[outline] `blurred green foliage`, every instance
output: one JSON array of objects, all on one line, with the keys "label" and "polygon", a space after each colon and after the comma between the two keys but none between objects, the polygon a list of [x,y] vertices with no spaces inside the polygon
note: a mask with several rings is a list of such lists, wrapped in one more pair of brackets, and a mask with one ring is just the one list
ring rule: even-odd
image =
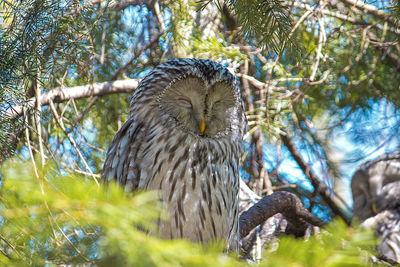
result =
[{"label": "blurred green foliage", "polygon": [[[38,170],[37,178],[32,163],[18,163],[7,161],[1,170],[2,186],[0,193],[1,202],[0,245],[0,263],[9,266],[34,266],[90,263],[101,266],[242,266],[249,265],[234,254],[228,255],[223,253],[223,244],[215,244],[205,247],[182,240],[160,240],[144,231],[154,232],[154,225],[152,221],[160,215],[160,211],[155,192],[126,193],[116,184],[98,187],[92,180],[59,172],[54,164]],[[286,237],[280,240],[278,248],[266,250],[260,266],[340,266],[347,263],[353,266],[366,266],[370,249],[375,243],[372,234],[349,229],[341,221],[335,221],[318,235],[311,237],[308,241]]]}]

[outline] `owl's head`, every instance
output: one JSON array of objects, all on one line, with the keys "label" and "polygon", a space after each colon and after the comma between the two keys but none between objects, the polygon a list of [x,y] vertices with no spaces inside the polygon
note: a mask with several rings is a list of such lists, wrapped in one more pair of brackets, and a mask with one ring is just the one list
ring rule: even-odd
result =
[{"label": "owl's head", "polygon": [[[158,116],[165,126],[175,127],[199,136],[200,137],[208,137],[233,136],[241,139],[244,133],[246,123],[243,110],[240,89],[236,80],[232,74],[222,65],[210,60],[192,59],[174,59],[160,65],[154,69],[144,78],[135,94],[148,95],[152,92],[153,97],[157,95],[153,103],[157,108],[159,113]],[[134,96],[132,102],[141,100]]]}]

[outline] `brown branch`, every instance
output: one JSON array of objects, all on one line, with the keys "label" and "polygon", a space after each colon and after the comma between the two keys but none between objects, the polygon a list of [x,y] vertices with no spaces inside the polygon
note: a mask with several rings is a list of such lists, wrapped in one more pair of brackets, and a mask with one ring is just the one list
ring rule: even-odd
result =
[{"label": "brown branch", "polygon": [[[110,94],[121,93],[130,93],[134,91],[137,87],[139,82],[135,79],[129,79],[125,80],[118,80],[110,82],[98,83],[80,86],[63,88],[56,88],[48,92],[42,94],[39,100],[39,106],[48,105],[51,101],[57,103],[63,102],[70,99],[75,99],[86,98],[92,96],[101,96]],[[22,115],[24,108],[31,109],[35,107],[36,103],[36,98],[30,98],[25,104],[21,105],[14,106],[10,106],[6,111],[1,114],[0,118],[0,122],[3,121],[3,117],[6,120],[13,119],[17,118]]]},{"label": "brown branch", "polygon": [[283,191],[279,191],[267,196],[266,196],[246,211],[242,213],[239,219],[240,238],[246,237],[249,233],[254,228],[276,214],[281,213],[293,225],[303,229],[305,225],[310,224],[316,226],[322,226],[326,224],[325,222],[315,217],[306,209],[304,207],[298,197],[292,193]]},{"label": "brown branch", "polygon": [[322,198],[332,210],[335,214],[339,216],[349,225],[351,221],[342,210],[338,207],[333,199],[332,193],[326,185],[318,179],[318,178],[312,171],[310,167],[302,158],[299,152],[295,146],[291,138],[287,135],[280,134],[280,137],[284,144],[288,149],[294,159],[302,170],[305,175],[310,181],[316,191]]}]

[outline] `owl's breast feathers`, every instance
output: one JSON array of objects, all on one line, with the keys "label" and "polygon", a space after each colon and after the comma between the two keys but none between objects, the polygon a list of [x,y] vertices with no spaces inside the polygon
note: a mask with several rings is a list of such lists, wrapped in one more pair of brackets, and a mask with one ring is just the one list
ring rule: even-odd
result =
[{"label": "owl's breast feathers", "polygon": [[237,146],[232,145],[230,141],[225,139],[215,140],[185,133],[176,129],[170,129],[154,126],[147,136],[144,142],[148,146],[143,146],[138,155],[141,159],[141,165],[151,167],[141,168],[139,187],[149,190],[159,190],[163,202],[170,218],[161,222],[159,229],[162,236],[166,238],[186,238],[193,241],[204,242],[215,240],[227,240],[231,249],[236,249],[238,245],[238,159],[239,152]]}]

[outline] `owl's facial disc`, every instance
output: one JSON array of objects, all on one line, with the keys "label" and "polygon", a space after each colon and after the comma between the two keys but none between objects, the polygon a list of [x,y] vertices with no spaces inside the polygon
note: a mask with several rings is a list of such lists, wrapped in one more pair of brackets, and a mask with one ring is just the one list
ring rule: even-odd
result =
[{"label": "owl's facial disc", "polygon": [[231,86],[224,82],[218,82],[208,88],[201,78],[193,77],[188,77],[176,82],[163,93],[160,99],[160,111],[166,113],[177,121],[186,129],[200,136],[213,136],[220,132],[224,131],[230,127],[230,114],[235,106],[236,100]]},{"label": "owl's facial disc", "polygon": [[224,82],[217,82],[208,89],[207,95],[205,101],[206,109],[205,113],[206,119],[206,125],[205,134],[211,136],[212,136],[222,131],[224,131],[231,126],[233,113],[235,109],[236,104],[236,100],[233,89],[230,85]]}]

